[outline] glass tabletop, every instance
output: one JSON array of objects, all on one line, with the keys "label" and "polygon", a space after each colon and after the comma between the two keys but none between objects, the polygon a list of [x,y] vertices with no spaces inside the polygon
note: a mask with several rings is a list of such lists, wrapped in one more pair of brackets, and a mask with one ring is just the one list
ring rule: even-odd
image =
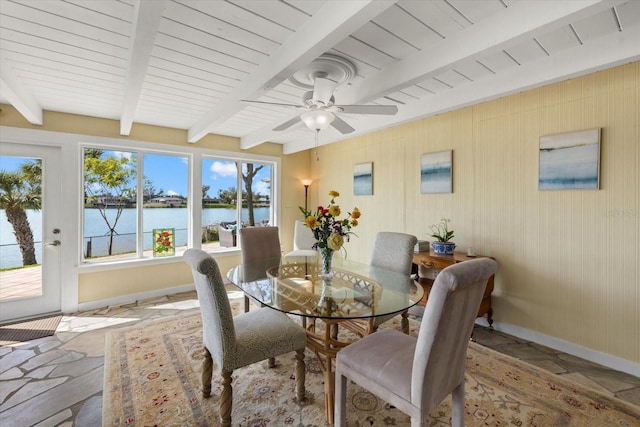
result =
[{"label": "glass tabletop", "polygon": [[317,257],[287,257],[262,260],[233,267],[227,274],[228,280],[252,298],[269,307],[288,313],[309,317],[335,319],[366,318],[396,313],[406,310],[420,301],[424,293],[424,289],[408,276],[366,264],[335,258],[333,265],[333,277],[329,280],[321,278]]}]

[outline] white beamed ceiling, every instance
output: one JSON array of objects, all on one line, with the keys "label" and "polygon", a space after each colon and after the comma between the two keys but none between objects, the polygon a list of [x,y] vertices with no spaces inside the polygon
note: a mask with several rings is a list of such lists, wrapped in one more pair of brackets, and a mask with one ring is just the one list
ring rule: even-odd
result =
[{"label": "white beamed ceiling", "polygon": [[397,104],[399,111],[395,116],[340,115],[356,132],[344,136],[331,127],[320,134],[320,145],[336,141],[629,62],[640,59],[640,0],[581,1],[461,0],[338,1],[330,0],[234,0],[0,0],[0,103],[11,104],[30,122],[41,126],[45,110],[120,120],[121,134],[128,135],[134,122],[188,130],[188,142],[196,143],[208,133],[240,137],[243,149],[266,142],[281,143],[285,154],[311,148],[315,145],[314,132],[300,124],[278,133],[271,129],[301,113],[293,108],[245,103],[244,99],[299,104],[306,90],[291,83],[287,78],[326,52],[348,58],[358,69],[354,78],[334,91],[337,104]]}]

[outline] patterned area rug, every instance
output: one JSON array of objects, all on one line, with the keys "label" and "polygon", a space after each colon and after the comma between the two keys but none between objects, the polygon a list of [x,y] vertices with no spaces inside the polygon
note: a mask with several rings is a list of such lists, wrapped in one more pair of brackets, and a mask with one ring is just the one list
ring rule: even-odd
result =
[{"label": "patterned area rug", "polygon": [[42,318],[8,324],[0,326],[0,346],[10,345],[50,336],[54,334],[62,318],[62,315],[55,315]]},{"label": "patterned area rug", "polygon": [[[200,391],[200,368],[203,357],[200,313],[195,313],[115,330],[107,335],[103,403],[103,426],[217,426],[221,387],[219,377],[214,376],[212,396],[204,400]],[[465,414],[466,426],[639,426],[640,409],[566,380],[528,364],[470,342],[467,358]],[[235,371],[233,375],[233,405],[232,420],[234,426],[325,426],[322,371],[313,353],[307,351],[305,360],[307,364],[306,387],[309,402],[303,406],[294,402],[294,353],[277,358],[277,366],[270,370],[264,361]],[[408,426],[411,422],[406,415],[352,383],[348,387],[348,426]],[[450,426],[450,397],[430,413],[430,426]],[[411,320],[411,334],[417,335],[419,323]],[[399,322],[395,319],[384,325],[399,329]],[[234,313],[239,311],[239,303],[234,303]]]}]

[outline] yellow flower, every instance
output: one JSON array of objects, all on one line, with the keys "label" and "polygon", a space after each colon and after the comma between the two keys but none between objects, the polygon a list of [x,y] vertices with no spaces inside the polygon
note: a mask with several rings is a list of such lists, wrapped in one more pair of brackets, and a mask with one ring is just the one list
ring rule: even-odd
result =
[{"label": "yellow flower", "polygon": [[312,229],[316,229],[318,227],[319,223],[317,217],[313,216],[310,216],[305,219],[305,222],[308,228]]},{"label": "yellow flower", "polygon": [[351,217],[354,219],[358,219],[361,215],[361,213],[357,207],[356,206],[351,214]]},{"label": "yellow flower", "polygon": [[333,197],[331,198],[339,197],[340,193],[334,190],[332,190],[329,192],[329,196]]},{"label": "yellow flower", "polygon": [[329,207],[329,214],[334,217],[338,217],[340,215],[341,211],[340,212],[340,207],[336,205],[334,205]]},{"label": "yellow flower", "polygon": [[358,225],[358,221],[354,219],[355,220],[352,220],[351,224],[354,228],[355,227]]},{"label": "yellow flower", "polygon": [[332,250],[337,251],[343,246],[344,240],[343,236],[337,233],[331,233],[331,234],[327,240],[327,246]]}]

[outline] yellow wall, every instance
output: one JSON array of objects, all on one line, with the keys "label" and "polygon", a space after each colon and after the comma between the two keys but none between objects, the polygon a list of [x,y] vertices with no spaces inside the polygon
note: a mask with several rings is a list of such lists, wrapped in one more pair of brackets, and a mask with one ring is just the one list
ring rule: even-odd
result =
[{"label": "yellow wall", "polygon": [[[494,296],[494,319],[635,362],[640,362],[640,166],[639,94],[640,64],[630,64],[367,135],[319,149],[320,161],[312,160],[313,177],[322,179],[311,187],[313,203],[328,204],[328,190],[335,189],[341,193],[339,200],[345,210],[357,205],[362,212],[357,238],[346,244],[349,258],[366,262],[370,257],[375,233],[382,230],[412,233],[422,240],[429,240],[429,226],[443,217],[451,218],[459,251],[472,246],[477,253],[495,257],[500,263]],[[600,191],[538,191],[539,137],[544,134],[602,127]],[[453,194],[421,194],[419,184],[420,154],[453,149]],[[352,172],[354,163],[374,162],[374,196],[353,196]]]}]

